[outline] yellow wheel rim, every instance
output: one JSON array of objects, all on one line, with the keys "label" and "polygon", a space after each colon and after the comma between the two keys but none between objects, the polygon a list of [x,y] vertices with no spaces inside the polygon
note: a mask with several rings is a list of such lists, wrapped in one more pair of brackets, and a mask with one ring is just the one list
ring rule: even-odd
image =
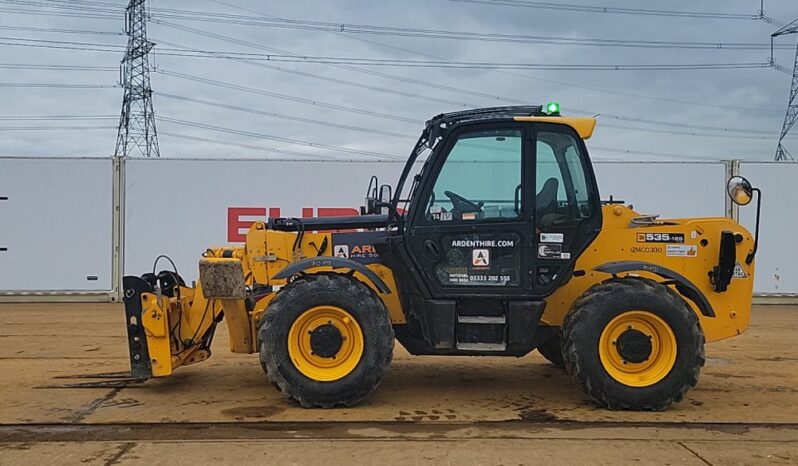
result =
[{"label": "yellow wheel rim", "polygon": [[[613,318],[601,333],[599,344],[599,355],[603,367],[612,378],[626,386],[641,387],[651,386],[666,377],[675,364],[677,353],[676,338],[670,326],[661,318],[647,311],[627,311]],[[650,344],[647,345],[639,340],[646,338]]]},{"label": "yellow wheel rim", "polygon": [[[295,367],[304,375],[313,380],[327,382],[341,379],[353,371],[362,357],[364,345],[363,333],[356,320],[346,311],[338,307],[325,305],[311,308],[302,313],[293,323],[288,333],[288,350],[289,356]],[[328,336],[332,335],[333,342],[331,347],[329,337],[324,347],[320,346],[318,340],[321,332]]]}]

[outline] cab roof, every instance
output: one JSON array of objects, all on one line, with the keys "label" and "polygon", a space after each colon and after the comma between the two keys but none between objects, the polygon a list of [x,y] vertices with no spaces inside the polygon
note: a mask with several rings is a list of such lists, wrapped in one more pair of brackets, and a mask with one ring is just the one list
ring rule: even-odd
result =
[{"label": "cab roof", "polygon": [[549,115],[545,114],[542,106],[505,106],[503,107],[491,107],[439,114],[426,122],[427,129],[436,132],[441,128],[448,127],[464,123],[478,121],[492,121],[511,120],[523,122],[541,122],[563,124],[572,127],[583,140],[591,137],[597,121],[594,117],[569,117]]}]

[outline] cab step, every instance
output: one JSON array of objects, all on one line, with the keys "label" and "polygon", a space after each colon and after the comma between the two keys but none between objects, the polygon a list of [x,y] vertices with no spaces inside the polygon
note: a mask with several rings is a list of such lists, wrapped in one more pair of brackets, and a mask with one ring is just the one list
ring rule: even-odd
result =
[{"label": "cab step", "polygon": [[465,316],[461,315],[457,317],[458,323],[477,324],[505,324],[507,319],[503,316]]},{"label": "cab step", "polygon": [[493,312],[489,315],[479,314],[457,315],[456,338],[456,347],[458,350],[478,352],[504,352],[507,348],[506,336],[507,334],[507,320],[504,313]]},{"label": "cab step", "polygon": [[506,343],[502,342],[503,343],[467,343],[457,342],[457,346],[456,346],[458,350],[473,351],[482,351],[486,352],[491,351],[502,352],[506,350]]}]

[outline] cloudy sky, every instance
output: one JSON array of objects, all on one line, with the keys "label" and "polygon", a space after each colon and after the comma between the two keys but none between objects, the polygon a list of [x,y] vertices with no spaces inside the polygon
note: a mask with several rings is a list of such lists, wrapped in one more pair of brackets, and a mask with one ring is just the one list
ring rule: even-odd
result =
[{"label": "cloudy sky", "polygon": [[[406,156],[426,119],[438,113],[475,107],[559,101],[567,114],[599,114],[599,125],[588,145],[594,158],[647,160],[739,158],[753,160],[772,160],[787,101],[791,75],[769,67],[674,71],[671,65],[758,64],[769,60],[769,34],[798,16],[796,0],[765,0],[765,11],[777,24],[756,19],[759,1],[675,1],[650,3],[652,9],[712,13],[707,16],[641,15],[534,7],[525,0],[490,0],[314,1],[268,2],[248,0],[153,0],[148,35],[156,44],[151,81],[162,157],[336,158],[355,159]],[[28,1],[0,0],[0,156],[107,156],[113,154],[122,95],[117,68],[127,39],[122,33],[126,1],[52,0]],[[555,70],[553,65],[667,65],[658,70]],[[791,72],[797,35],[777,39],[776,60]],[[476,62],[544,66],[540,69],[483,69],[467,64]],[[639,1],[607,0],[599,5],[620,8],[645,8]],[[354,59],[383,59],[392,67],[350,62]],[[798,155],[798,128],[786,147]],[[335,57],[334,64],[292,57]],[[453,62],[467,62],[464,69],[444,68]],[[265,54],[279,55],[278,61],[266,60]],[[408,67],[408,61],[422,62],[422,66]],[[519,37],[496,40],[497,34]],[[610,40],[626,47],[607,46]]]}]

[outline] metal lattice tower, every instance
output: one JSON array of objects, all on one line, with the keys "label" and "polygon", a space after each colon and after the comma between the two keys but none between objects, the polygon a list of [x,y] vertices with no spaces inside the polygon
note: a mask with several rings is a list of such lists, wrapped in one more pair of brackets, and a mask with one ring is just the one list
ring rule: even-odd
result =
[{"label": "metal lattice tower", "polygon": [[[776,152],[775,159],[777,161],[795,160],[793,156],[789,153],[783,145],[783,141],[798,119],[798,47],[797,45],[788,104],[788,105]],[[772,38],[783,35],[798,33],[798,18],[797,18],[771,35]]]},{"label": "metal lattice tower", "polygon": [[120,71],[124,93],[115,152],[115,156],[127,156],[139,154],[148,157],[160,157],[152,100],[150,80],[149,53],[155,44],[147,40],[146,25],[147,13],[146,0],[130,0],[126,10],[125,32],[129,36],[126,51],[120,66]]}]

